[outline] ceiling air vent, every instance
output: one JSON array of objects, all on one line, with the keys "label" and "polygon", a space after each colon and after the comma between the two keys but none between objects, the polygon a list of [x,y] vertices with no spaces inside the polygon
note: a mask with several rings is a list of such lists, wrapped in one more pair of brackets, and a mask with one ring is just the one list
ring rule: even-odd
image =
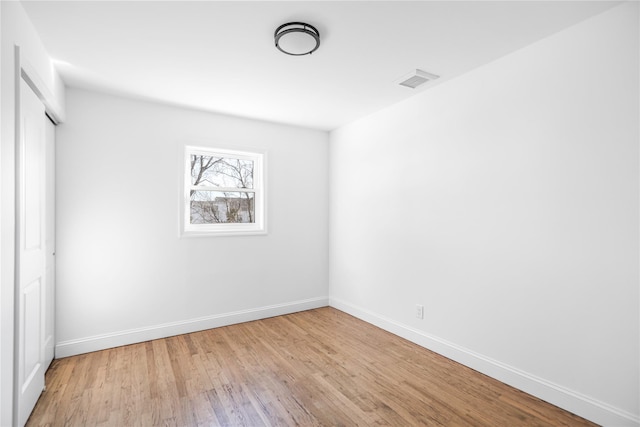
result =
[{"label": "ceiling air vent", "polygon": [[439,78],[439,76],[417,69],[415,71],[409,74],[398,80],[398,84],[402,86],[408,87],[414,89],[423,84],[431,80]]}]

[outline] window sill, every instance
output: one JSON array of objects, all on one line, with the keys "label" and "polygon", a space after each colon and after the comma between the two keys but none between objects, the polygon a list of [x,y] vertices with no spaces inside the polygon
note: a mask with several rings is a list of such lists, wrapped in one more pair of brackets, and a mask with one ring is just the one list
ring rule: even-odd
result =
[{"label": "window sill", "polygon": [[254,229],[250,230],[242,230],[236,229],[234,230],[226,230],[204,231],[206,230],[198,231],[191,231],[193,230],[185,231],[183,230],[180,236],[182,238],[188,238],[211,237],[225,237],[248,236],[262,236],[267,235],[267,231]]}]

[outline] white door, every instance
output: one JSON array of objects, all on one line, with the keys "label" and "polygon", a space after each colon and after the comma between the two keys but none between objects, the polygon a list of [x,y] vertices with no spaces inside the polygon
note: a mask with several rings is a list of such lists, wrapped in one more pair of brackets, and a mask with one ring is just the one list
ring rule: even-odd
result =
[{"label": "white door", "polygon": [[46,252],[45,299],[46,303],[45,310],[44,342],[45,352],[45,371],[51,363],[54,357],[55,333],[55,126],[52,121],[47,118],[45,121],[45,167],[46,185],[45,192],[46,196],[45,215],[45,248]]},{"label": "white door", "polygon": [[26,83],[21,79],[20,102],[20,139],[18,148],[17,183],[17,202],[18,210],[16,218],[17,236],[17,306],[17,388],[16,392],[17,420],[20,426],[24,425],[44,388],[45,357],[44,344],[44,327],[46,303],[45,208],[45,117],[44,105]]}]

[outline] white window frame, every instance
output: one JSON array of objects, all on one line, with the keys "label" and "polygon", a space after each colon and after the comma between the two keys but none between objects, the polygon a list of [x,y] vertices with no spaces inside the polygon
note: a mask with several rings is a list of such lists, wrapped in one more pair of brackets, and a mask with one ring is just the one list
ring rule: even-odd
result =
[{"label": "white window frame", "polygon": [[[266,153],[262,152],[193,146],[187,144],[184,151],[184,158],[182,206],[182,237],[215,236],[260,235],[267,234],[266,221],[266,206],[265,161]],[[190,194],[191,190],[225,192],[254,192],[254,207],[255,223],[227,223],[205,224],[190,224]],[[253,180],[253,189],[247,190],[200,185],[195,187],[191,183],[191,158],[192,154],[216,157],[225,157],[254,161]]]}]

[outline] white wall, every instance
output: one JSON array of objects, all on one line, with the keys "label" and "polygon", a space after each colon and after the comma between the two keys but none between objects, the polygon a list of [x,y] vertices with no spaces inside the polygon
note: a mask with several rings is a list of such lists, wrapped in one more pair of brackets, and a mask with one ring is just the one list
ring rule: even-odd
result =
[{"label": "white wall", "polygon": [[19,45],[22,63],[27,63],[33,73],[37,74],[41,88],[47,91],[59,108],[63,108],[64,100],[64,87],[51,62],[36,32],[19,2],[15,1],[0,1],[1,36],[0,53],[0,88],[1,96],[0,119],[0,234],[1,238],[0,251],[0,425],[5,426],[11,425],[13,393],[13,381],[14,279],[15,252],[14,248],[15,176],[15,84],[16,80],[14,47]]},{"label": "white wall", "polygon": [[[57,357],[132,342],[328,304],[328,133],[193,111],[72,89],[67,93],[67,120],[57,131]],[[179,238],[179,222],[184,145],[266,149],[268,236]]]},{"label": "white wall", "polygon": [[[639,58],[638,3],[623,5],[415,97],[330,133],[330,288],[331,304],[429,347],[604,425],[639,425],[639,148]],[[415,319],[415,304],[425,304],[425,320]]]}]

